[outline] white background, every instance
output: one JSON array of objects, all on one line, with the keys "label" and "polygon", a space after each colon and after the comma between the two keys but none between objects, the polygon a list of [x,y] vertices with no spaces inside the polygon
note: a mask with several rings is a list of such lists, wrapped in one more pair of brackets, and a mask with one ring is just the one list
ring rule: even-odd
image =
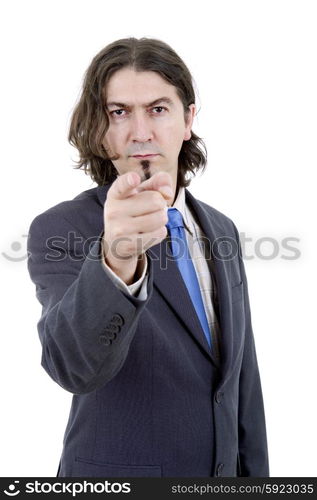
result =
[{"label": "white background", "polygon": [[[317,25],[316,2],[307,0],[213,1],[162,0],[158,2],[134,1],[29,1],[1,2],[1,239],[0,244],[1,296],[1,476],[55,476],[62,448],[62,441],[71,403],[71,395],[54,383],[40,365],[41,349],[36,326],[41,310],[26,268],[26,237],[32,218],[51,206],[95,186],[83,172],[73,169],[76,152],[67,142],[69,118],[79,93],[83,75],[95,54],[111,41],[127,36],[159,38],[171,45],[189,66],[197,86],[199,111],[193,129],[205,140],[208,150],[208,167],[204,174],[193,181],[190,190],[195,196],[228,215],[251,240],[245,249],[255,258],[245,260],[249,286],[253,325],[265,403],[270,459],[271,476],[317,476],[316,404],[316,203],[316,105],[317,73],[316,69]],[[264,259],[254,255],[254,242],[266,237],[275,238],[279,254],[273,259]],[[282,248],[282,239],[288,237],[299,238],[295,245],[300,251],[300,259],[288,260],[281,258],[292,253]],[[263,254],[272,255],[272,244],[260,246]]]}]

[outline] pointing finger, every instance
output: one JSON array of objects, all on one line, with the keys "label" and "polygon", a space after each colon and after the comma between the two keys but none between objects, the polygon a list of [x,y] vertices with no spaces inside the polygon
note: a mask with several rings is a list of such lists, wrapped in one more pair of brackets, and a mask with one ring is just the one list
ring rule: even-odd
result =
[{"label": "pointing finger", "polygon": [[155,190],[159,191],[162,195],[168,202],[172,202],[174,193],[172,187],[172,179],[170,175],[166,172],[158,172],[149,179],[143,182],[137,186],[137,191],[151,190]]},{"label": "pointing finger", "polygon": [[128,197],[137,192],[136,187],[141,183],[141,179],[140,175],[136,172],[129,172],[119,176],[114,182],[109,190],[107,197],[118,199],[124,199]]}]

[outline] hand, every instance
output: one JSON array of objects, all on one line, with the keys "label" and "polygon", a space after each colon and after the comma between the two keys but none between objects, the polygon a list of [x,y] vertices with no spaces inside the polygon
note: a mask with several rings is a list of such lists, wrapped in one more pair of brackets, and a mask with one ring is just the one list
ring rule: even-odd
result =
[{"label": "hand", "polygon": [[104,224],[103,247],[104,254],[107,265],[125,282],[129,284],[135,281],[135,275],[141,275],[145,260],[145,251],[152,246],[161,242],[167,235],[166,224],[168,220],[167,215],[167,205],[173,202],[172,178],[167,172],[158,172],[149,179],[141,183],[141,176],[135,172],[129,172],[118,177],[113,183],[108,193],[104,208]]}]

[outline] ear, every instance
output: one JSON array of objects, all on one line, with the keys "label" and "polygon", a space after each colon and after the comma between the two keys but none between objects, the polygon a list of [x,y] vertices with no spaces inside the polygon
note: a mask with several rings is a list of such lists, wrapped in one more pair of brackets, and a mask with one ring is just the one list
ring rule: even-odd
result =
[{"label": "ear", "polygon": [[184,139],[185,141],[190,140],[191,136],[191,131],[193,122],[196,111],[196,107],[194,103],[193,103],[189,105],[188,109],[185,114],[185,126]]}]

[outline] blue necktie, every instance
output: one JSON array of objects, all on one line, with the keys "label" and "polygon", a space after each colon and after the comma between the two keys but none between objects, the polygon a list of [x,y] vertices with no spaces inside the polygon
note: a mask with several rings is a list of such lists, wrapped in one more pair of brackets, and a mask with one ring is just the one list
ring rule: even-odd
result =
[{"label": "blue necktie", "polygon": [[176,208],[168,208],[168,222],[166,225],[170,233],[173,256],[177,263],[178,267],[186,286],[206,337],[209,346],[211,346],[211,342],[210,331],[201,294],[198,279],[196,273],[189,251],[187,244],[182,215]]}]

